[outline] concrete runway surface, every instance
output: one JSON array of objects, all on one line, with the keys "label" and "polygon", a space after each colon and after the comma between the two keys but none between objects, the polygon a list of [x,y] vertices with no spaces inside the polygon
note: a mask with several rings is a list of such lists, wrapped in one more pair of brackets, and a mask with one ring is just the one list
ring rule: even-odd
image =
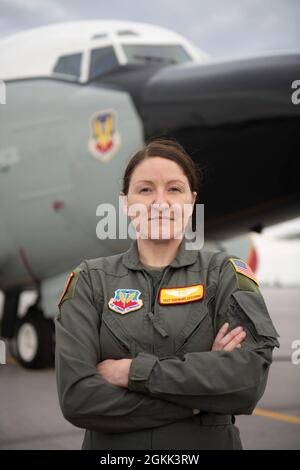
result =
[{"label": "concrete runway surface", "polygon": [[[264,395],[258,404],[253,415],[236,415],[236,424],[239,428],[244,449],[300,449],[300,364],[293,364],[291,357],[294,350],[291,343],[295,340],[300,340],[300,288],[277,288],[263,287],[262,291],[275,326],[281,335],[280,340],[281,348],[274,351],[274,361],[271,367],[267,387]],[[0,449],[80,449],[83,438],[84,430],[74,427],[63,418],[59,407],[57,395],[54,370],[30,371],[24,369],[10,359],[7,364],[0,367]],[[298,357],[300,361],[300,351]]]}]

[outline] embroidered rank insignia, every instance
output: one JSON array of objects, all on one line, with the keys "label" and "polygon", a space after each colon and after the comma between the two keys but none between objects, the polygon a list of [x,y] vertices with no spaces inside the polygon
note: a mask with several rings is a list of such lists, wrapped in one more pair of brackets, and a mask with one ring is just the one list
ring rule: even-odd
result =
[{"label": "embroidered rank insignia", "polygon": [[81,269],[82,268],[76,268],[75,270],[71,272],[68,279],[62,294],[59,301],[58,306],[60,307],[64,300],[68,298],[72,298],[74,294],[75,288]]},{"label": "embroidered rank insignia", "polygon": [[143,305],[143,301],[139,298],[141,294],[140,290],[132,289],[117,289],[115,292],[115,296],[109,300],[108,305],[110,309],[118,313],[123,314],[140,309]]},{"label": "embroidered rank insignia", "polygon": [[160,288],[158,300],[159,304],[163,305],[170,304],[181,304],[195,301],[200,300],[204,297],[204,284],[198,284],[182,287],[164,288]]},{"label": "embroidered rank insignia", "polygon": [[258,281],[254,273],[247,263],[243,261],[240,259],[230,258],[230,262],[231,262],[234,268],[237,273],[240,273],[247,277],[251,279],[259,286]]}]

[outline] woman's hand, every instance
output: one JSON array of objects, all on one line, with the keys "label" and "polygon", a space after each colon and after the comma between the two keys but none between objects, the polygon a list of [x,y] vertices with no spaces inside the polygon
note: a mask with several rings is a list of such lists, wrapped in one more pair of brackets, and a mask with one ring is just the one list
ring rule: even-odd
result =
[{"label": "woman's hand", "polygon": [[[132,360],[126,358],[117,360],[111,359],[107,359],[97,364],[96,368],[98,373],[106,380],[113,385],[128,388],[128,381],[129,371]],[[212,351],[216,351],[220,350],[231,351],[238,347],[241,347],[241,342],[246,338],[246,333],[242,327],[237,327],[228,333],[226,333],[230,324],[226,323],[220,328],[212,347]],[[199,414],[201,410],[193,409],[193,414]]]},{"label": "woman's hand", "polygon": [[[222,350],[229,351],[235,350],[233,349],[242,347],[240,343],[244,340],[246,336],[246,332],[244,331],[242,327],[237,327],[227,334],[226,333],[230,324],[225,323],[220,329],[216,337],[212,347],[212,351]],[[200,413],[200,410],[196,409],[193,409],[193,415]]]},{"label": "woman's hand", "polygon": [[[97,364],[96,368],[98,373],[106,380],[110,383],[114,385],[123,387],[128,388],[128,379],[129,371],[132,359],[123,359],[117,360],[111,359],[107,359]],[[196,409],[193,409],[193,415],[200,413],[200,410]]]},{"label": "woman's hand", "polygon": [[246,332],[240,326],[233,329],[233,330],[226,334],[230,323],[225,323],[220,329],[215,339],[212,347],[212,351],[224,350],[225,351],[232,351],[236,348],[241,348],[241,342],[246,338]]},{"label": "woman's hand", "polygon": [[125,359],[117,359],[119,360],[111,359],[107,359],[98,363],[96,367],[99,374],[106,380],[110,383],[114,385],[127,388],[128,386],[128,381],[129,371],[132,359],[123,358]]}]

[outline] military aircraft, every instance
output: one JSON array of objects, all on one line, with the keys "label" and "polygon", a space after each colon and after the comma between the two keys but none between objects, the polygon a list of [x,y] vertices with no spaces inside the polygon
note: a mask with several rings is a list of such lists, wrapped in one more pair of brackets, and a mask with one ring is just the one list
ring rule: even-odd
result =
[{"label": "military aircraft", "polygon": [[[96,207],[106,201],[117,207],[122,173],[129,158],[143,143],[153,137],[162,136],[176,138],[205,170],[205,177],[197,201],[205,204],[205,235],[208,240],[220,240],[296,216],[299,212],[299,168],[297,154],[300,138],[300,108],[293,99],[295,80],[300,78],[300,54],[266,55],[254,58],[215,61],[180,35],[161,27],[142,23],[98,20],[61,23],[18,33],[0,40],[0,78],[5,82],[6,104],[0,106],[0,221],[0,288],[5,294],[1,335],[15,344],[15,353],[20,363],[29,368],[40,368],[53,364],[53,318],[58,312],[58,300],[71,270],[82,260],[121,252],[129,247],[129,239],[99,240],[95,228],[97,222]],[[18,318],[19,295],[26,289],[36,289],[38,296],[23,318]]]}]

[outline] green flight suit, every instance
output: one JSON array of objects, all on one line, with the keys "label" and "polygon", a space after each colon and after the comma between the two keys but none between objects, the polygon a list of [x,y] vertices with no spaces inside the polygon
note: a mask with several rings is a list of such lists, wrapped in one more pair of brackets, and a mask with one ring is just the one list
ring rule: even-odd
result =
[{"label": "green flight suit", "polygon": [[[203,449],[242,449],[239,430],[235,423],[235,415],[252,413],[265,390],[274,347],[279,347],[278,333],[274,327],[257,284],[248,277],[236,271],[226,253],[201,250],[187,250],[183,239],[174,260],[164,269],[159,289],[204,284],[204,295],[202,299],[181,304],[162,304],[158,302],[159,288],[153,300],[151,277],[139,259],[136,239],[132,242],[130,248],[121,254],[84,260],[77,267],[59,303],[59,314],[55,320],[56,340],[56,373],[59,401],[64,417],[74,425],[86,429],[82,449],[164,449],[198,450]],[[108,359],[132,358],[128,380],[128,388],[112,385],[96,372],[96,363]],[[247,334],[241,348],[230,351],[210,351],[219,328],[228,321],[230,330],[239,325],[243,326]],[[142,307],[127,313],[111,310],[112,300],[114,308],[119,289],[138,289]],[[198,414],[192,414],[195,408],[202,411]]]}]

